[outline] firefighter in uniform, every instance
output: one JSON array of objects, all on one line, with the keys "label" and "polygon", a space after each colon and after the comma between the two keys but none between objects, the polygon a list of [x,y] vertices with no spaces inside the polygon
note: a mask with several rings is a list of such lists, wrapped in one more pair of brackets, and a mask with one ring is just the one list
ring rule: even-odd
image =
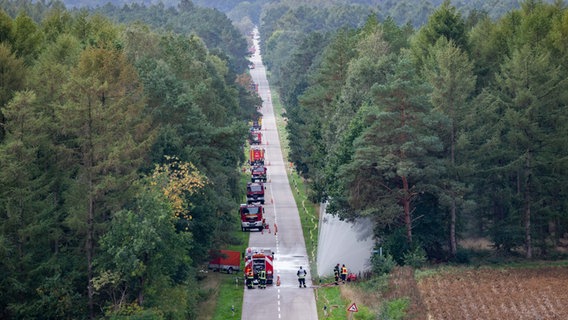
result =
[{"label": "firefighter in uniform", "polygon": [[254,274],[252,270],[253,269],[249,269],[246,275],[246,283],[248,288],[251,289],[253,288],[254,276]]},{"label": "firefighter in uniform", "polygon": [[339,264],[337,264],[334,268],[334,275],[335,285],[338,285],[340,275],[340,271]]},{"label": "firefighter in uniform", "polygon": [[341,270],[341,278],[343,283],[345,283],[347,276],[348,272],[346,266],[345,268],[345,264],[343,264]]},{"label": "firefighter in uniform", "polygon": [[263,268],[262,270],[260,270],[258,274],[259,282],[259,288],[261,289],[265,289],[266,287],[266,272]]}]

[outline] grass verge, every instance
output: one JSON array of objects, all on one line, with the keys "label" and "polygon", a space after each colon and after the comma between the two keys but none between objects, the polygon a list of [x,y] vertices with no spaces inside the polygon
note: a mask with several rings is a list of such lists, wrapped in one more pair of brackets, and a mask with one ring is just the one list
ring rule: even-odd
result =
[{"label": "grass verge", "polygon": [[[199,290],[207,296],[200,305],[200,315],[199,320],[207,320],[211,319],[215,320],[240,319],[242,312],[242,307],[244,292],[243,274],[242,271],[232,274],[228,274],[209,271],[206,276],[205,283],[206,288]],[[235,208],[235,228],[228,237],[232,238],[231,243],[222,249],[244,252],[249,242],[249,232],[242,232],[240,226],[240,220],[237,214],[237,208]],[[249,171],[243,171],[241,178],[241,185],[245,186],[250,179]],[[241,203],[246,203],[245,190],[243,186],[243,198]],[[241,261],[241,270],[244,270],[244,261]]]},{"label": "grass verge", "polygon": [[242,312],[242,304],[244,292],[243,285],[243,279],[238,272],[237,274],[231,274],[233,275],[223,274],[218,274],[223,278],[220,282],[217,303],[214,315],[212,319],[217,320],[236,319],[240,319]]}]

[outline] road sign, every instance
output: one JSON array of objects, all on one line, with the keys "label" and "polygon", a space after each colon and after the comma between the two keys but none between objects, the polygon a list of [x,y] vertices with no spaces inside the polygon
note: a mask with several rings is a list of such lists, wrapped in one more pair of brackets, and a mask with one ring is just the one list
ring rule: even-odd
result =
[{"label": "road sign", "polygon": [[355,303],[351,303],[353,304],[347,309],[347,311],[352,312],[358,312],[358,309]]}]

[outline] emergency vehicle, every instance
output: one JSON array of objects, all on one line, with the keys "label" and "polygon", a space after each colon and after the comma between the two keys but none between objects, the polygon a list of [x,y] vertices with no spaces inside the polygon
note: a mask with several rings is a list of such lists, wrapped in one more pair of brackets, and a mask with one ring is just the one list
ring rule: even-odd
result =
[{"label": "emergency vehicle", "polygon": [[274,274],[274,268],[273,264],[274,258],[274,252],[269,248],[248,247],[245,251],[245,272],[244,274],[246,279],[247,272],[252,269],[255,281],[259,280],[258,279],[258,273],[262,270],[266,270],[266,284],[273,284]]},{"label": "emergency vehicle", "polygon": [[262,142],[262,133],[259,131],[251,131],[250,134],[249,141],[250,145],[260,145]]},{"label": "emergency vehicle", "polygon": [[264,184],[261,182],[248,182],[247,185],[247,204],[258,203],[264,204],[265,202],[265,195]]},{"label": "emergency vehicle", "polygon": [[251,169],[251,182],[266,182],[267,180],[267,168],[263,166],[253,166]]},{"label": "emergency vehicle", "polygon": [[265,149],[257,146],[251,146],[249,153],[249,164],[252,165],[256,166],[260,165],[264,165],[265,151]]},{"label": "emergency vehicle", "polygon": [[241,218],[241,225],[242,231],[253,229],[257,229],[261,232],[264,228],[264,219],[263,215],[264,213],[264,209],[262,205],[252,204],[241,204],[239,209],[239,213]]}]

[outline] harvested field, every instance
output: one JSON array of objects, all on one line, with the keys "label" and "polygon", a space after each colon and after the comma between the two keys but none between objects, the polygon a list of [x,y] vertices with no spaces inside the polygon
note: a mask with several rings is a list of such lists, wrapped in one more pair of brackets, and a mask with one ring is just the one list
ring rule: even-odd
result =
[{"label": "harvested field", "polygon": [[445,319],[449,320],[472,319],[494,320],[511,319],[520,320],[524,319],[561,320],[568,319],[568,267],[545,267],[533,269],[492,269],[488,268],[451,270],[421,279],[418,284],[422,299],[428,311],[428,319],[437,320]]}]

